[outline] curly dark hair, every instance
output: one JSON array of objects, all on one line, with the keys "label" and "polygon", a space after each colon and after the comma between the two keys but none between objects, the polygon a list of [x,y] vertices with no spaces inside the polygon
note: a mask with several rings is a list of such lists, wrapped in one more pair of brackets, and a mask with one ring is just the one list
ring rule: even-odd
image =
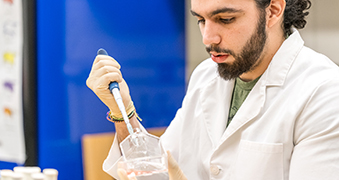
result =
[{"label": "curly dark hair", "polygon": [[[285,0],[286,2],[286,7],[284,13],[284,20],[282,26],[283,29],[285,34],[288,35],[292,34],[291,27],[293,26],[298,29],[303,29],[305,26],[307,22],[304,18],[310,13],[308,12],[303,12],[306,10],[310,9],[311,5],[311,1],[309,0]],[[255,0],[257,4],[258,7],[262,10],[263,10],[270,5],[271,1],[272,0]]]}]

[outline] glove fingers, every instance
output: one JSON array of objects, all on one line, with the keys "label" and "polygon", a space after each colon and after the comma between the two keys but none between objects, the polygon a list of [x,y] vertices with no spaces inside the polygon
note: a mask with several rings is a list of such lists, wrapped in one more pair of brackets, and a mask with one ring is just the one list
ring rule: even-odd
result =
[{"label": "glove fingers", "polygon": [[97,63],[102,60],[109,60],[113,62],[116,62],[117,64],[117,62],[113,57],[105,55],[97,55],[93,63],[93,65]]},{"label": "glove fingers", "polygon": [[87,86],[95,93],[97,94],[98,93],[110,94],[110,92],[108,88],[110,82],[115,81],[119,83],[122,81],[122,77],[117,73],[106,73],[106,74],[96,77],[91,76],[91,78],[88,78],[86,82]]},{"label": "glove fingers", "polygon": [[103,72],[107,70],[106,69],[102,69],[104,70],[99,70],[102,72],[97,72],[98,74],[97,84],[100,85],[104,85],[108,88],[109,83],[112,82],[117,81],[115,82],[121,83],[123,78],[122,77],[120,71],[118,72],[115,71],[111,72]]},{"label": "glove fingers", "polygon": [[[97,80],[107,73],[114,73],[114,72],[120,75],[121,76],[120,65],[119,63],[118,63],[112,58],[108,56],[97,56],[97,58],[95,59],[91,69],[91,71],[88,78],[86,82],[87,86],[93,90],[97,84],[98,84]],[[120,82],[122,78],[122,77],[116,79],[112,79],[112,81],[115,80],[118,82]],[[107,83],[107,87],[109,83],[110,82]],[[102,59],[105,58],[107,59]]]},{"label": "glove fingers", "polygon": [[100,67],[97,71],[94,72],[96,72],[96,76],[99,77],[105,74],[110,73],[118,73],[120,77],[121,76],[122,76],[121,72],[118,68],[111,66],[110,66],[106,65],[108,66],[104,66]]},{"label": "glove fingers", "polygon": [[104,60],[97,61],[97,62],[93,64],[92,69],[95,70],[99,69],[103,67],[108,66],[115,67],[113,68],[119,69],[121,68],[120,64],[116,61],[115,60],[113,61],[114,60],[102,59]]}]

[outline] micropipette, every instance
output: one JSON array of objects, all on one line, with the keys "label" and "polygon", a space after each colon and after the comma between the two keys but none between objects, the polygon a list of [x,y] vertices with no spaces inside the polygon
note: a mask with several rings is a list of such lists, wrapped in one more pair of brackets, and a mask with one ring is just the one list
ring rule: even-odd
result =
[{"label": "micropipette", "polygon": [[[133,137],[133,129],[129,121],[129,119],[126,113],[125,106],[124,106],[122,98],[120,92],[119,84],[116,82],[112,82],[109,84],[109,88],[114,97],[117,104],[122,114],[124,120],[126,124],[128,130],[131,136]],[[107,51],[102,48],[100,48],[97,53],[99,55],[108,55]],[[135,142],[137,145],[138,143],[136,141],[135,139]],[[132,138],[134,139],[136,138]]]}]

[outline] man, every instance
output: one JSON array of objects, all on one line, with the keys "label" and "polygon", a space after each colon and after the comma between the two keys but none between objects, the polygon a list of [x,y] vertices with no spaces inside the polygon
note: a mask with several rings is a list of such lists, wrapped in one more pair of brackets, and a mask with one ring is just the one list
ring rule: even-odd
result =
[{"label": "man", "polygon": [[[191,12],[197,18],[206,48],[211,57],[200,64],[192,74],[186,96],[174,119],[161,138],[164,146],[173,156],[187,179],[197,180],[212,179],[276,180],[280,179],[301,180],[338,179],[339,175],[339,72],[339,68],[326,57],[306,47],[296,28],[303,28],[306,24],[304,11],[310,7],[310,1],[304,0],[191,0]],[[123,99],[134,127],[140,126],[135,115],[135,110],[126,84],[121,75],[119,64],[109,56],[96,56],[87,84],[110,109],[114,122],[120,119],[119,111],[107,87],[110,81],[116,81],[120,83]],[[104,170],[117,178],[116,164],[121,156],[118,145],[128,134],[124,123],[116,123],[117,137],[104,164]],[[126,178],[123,171],[119,170],[121,178]]]}]

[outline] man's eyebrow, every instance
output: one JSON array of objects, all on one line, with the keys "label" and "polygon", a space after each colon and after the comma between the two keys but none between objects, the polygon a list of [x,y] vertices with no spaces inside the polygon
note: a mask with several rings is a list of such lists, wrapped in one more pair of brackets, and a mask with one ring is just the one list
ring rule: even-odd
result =
[{"label": "man's eyebrow", "polygon": [[222,8],[216,10],[212,12],[211,12],[209,16],[211,17],[220,13],[234,13],[243,12],[243,10],[239,9],[232,8],[226,7]]},{"label": "man's eyebrow", "polygon": [[190,11],[193,16],[201,17],[202,19],[202,16],[192,10]]},{"label": "man's eyebrow", "polygon": [[[209,14],[209,17],[211,17],[220,13],[234,13],[243,12],[243,10],[233,8],[225,7],[223,8],[221,8],[214,11]],[[204,17],[203,16],[195,12],[196,11],[191,10],[191,14],[194,16],[200,17]]]}]

